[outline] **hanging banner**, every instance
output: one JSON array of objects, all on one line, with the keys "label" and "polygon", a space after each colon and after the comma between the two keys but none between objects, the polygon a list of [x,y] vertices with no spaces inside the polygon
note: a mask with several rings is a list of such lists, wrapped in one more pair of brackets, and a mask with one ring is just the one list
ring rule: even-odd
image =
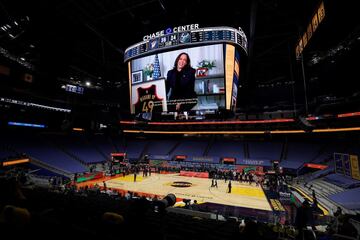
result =
[{"label": "hanging banner", "polygon": [[340,174],[344,174],[344,170],[343,161],[344,154],[338,153],[334,153],[335,168],[335,172]]},{"label": "hanging banner", "polygon": [[344,175],[347,176],[351,177],[351,173],[350,160],[350,155],[346,154],[345,156],[344,154],[343,161],[344,171]]},{"label": "hanging banner", "polygon": [[359,160],[357,155],[350,155],[351,172],[352,179],[353,178],[357,180],[360,180],[360,173],[359,164]]}]

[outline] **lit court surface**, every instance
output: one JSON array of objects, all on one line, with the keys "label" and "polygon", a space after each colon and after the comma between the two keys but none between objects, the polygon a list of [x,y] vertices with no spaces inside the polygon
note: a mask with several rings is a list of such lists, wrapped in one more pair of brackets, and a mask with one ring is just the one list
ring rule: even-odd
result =
[{"label": "lit court surface", "polygon": [[[108,188],[115,188],[125,190],[166,196],[167,194],[172,193],[179,198],[186,198],[196,200],[199,202],[208,202],[226,205],[237,206],[272,211],[272,210],[262,189],[260,186],[255,186],[254,182],[251,186],[247,183],[241,183],[232,181],[232,189],[231,193],[227,193],[228,181],[226,184],[224,180],[218,180],[218,188],[214,187],[211,187],[211,179],[180,176],[177,174],[153,174],[147,177],[143,177],[137,174],[136,183],[132,174],[125,177],[114,178],[105,182]],[[176,187],[172,186],[174,182],[182,182],[191,183],[191,186],[187,187]]]}]

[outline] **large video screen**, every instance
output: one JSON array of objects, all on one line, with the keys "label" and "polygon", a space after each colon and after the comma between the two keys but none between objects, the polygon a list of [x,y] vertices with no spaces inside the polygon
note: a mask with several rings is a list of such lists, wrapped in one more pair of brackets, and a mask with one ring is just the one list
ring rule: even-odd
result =
[{"label": "large video screen", "polygon": [[[131,60],[129,67],[131,113],[152,112],[198,111],[207,110],[218,110],[225,107],[225,63],[224,65],[225,44],[218,44],[189,48],[185,48],[166,52],[162,52],[144,57]],[[158,41],[150,42],[148,48],[155,47],[150,45],[157,45]]]}]

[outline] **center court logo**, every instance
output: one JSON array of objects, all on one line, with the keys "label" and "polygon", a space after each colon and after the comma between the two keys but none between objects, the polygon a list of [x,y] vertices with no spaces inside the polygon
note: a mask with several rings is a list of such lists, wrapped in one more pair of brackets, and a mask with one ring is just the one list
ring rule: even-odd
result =
[{"label": "center court logo", "polygon": [[172,181],[171,186],[176,187],[182,187],[180,188],[191,187],[192,185],[192,183],[188,182],[178,181],[174,182],[173,183]]}]

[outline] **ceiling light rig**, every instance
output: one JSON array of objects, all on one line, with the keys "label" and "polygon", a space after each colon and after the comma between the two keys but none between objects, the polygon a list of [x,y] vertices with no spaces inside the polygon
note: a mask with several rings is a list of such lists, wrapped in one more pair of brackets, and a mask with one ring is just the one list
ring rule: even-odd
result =
[{"label": "ceiling light rig", "polygon": [[0,26],[0,39],[4,37],[6,37],[10,39],[11,40],[18,38],[21,35],[26,31],[28,24],[29,26],[30,18],[27,16],[20,18],[7,23]]},{"label": "ceiling light rig", "polygon": [[1,47],[0,48],[0,55],[4,56],[6,58],[18,63],[19,64],[31,70],[33,70],[35,69],[34,65],[28,62],[27,62],[25,58],[16,56],[12,54],[7,50]]},{"label": "ceiling light rig", "polygon": [[357,39],[359,38],[360,34],[360,28],[357,28],[356,30],[349,35],[346,39],[341,42],[336,46],[324,52],[317,52],[313,54],[308,63],[309,67],[317,64],[324,60],[328,59],[328,58],[332,59],[330,61],[331,63],[335,63],[337,61],[333,58],[335,58],[340,55],[350,51],[357,43]]},{"label": "ceiling light rig", "polygon": [[[30,22],[30,17],[26,16],[11,21],[0,26],[0,40],[4,40],[3,39],[12,41],[12,40],[16,39],[25,32]],[[11,53],[6,49],[0,46],[0,55],[1,55],[10,60],[16,62],[21,65],[31,70],[34,70],[34,65],[33,65],[26,60],[23,56],[17,56]]]}]

